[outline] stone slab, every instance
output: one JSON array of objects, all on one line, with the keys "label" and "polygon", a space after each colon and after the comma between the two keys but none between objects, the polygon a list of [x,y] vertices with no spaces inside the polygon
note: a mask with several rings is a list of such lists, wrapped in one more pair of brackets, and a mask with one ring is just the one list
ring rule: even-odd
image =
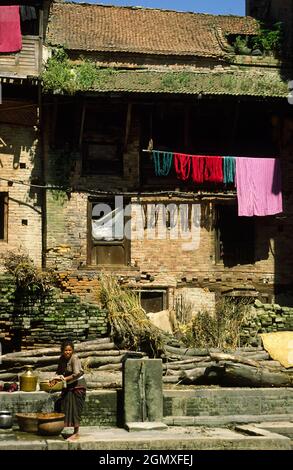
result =
[{"label": "stone slab", "polygon": [[285,421],[281,422],[266,422],[256,423],[255,426],[262,429],[266,430],[270,432],[280,434],[290,438],[293,439],[293,422],[288,421]]},{"label": "stone slab", "polygon": [[135,422],[133,423],[127,423],[126,422],[125,427],[129,432],[144,431],[160,431],[167,430],[168,426],[165,424],[161,422]]}]

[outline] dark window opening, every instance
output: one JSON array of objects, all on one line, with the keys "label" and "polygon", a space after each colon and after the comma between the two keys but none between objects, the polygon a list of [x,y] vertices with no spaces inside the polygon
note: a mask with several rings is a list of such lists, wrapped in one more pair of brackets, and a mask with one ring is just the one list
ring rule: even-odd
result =
[{"label": "dark window opening", "polygon": [[141,304],[146,313],[153,313],[161,311],[166,309],[166,291],[158,290],[151,290],[147,291],[142,289],[139,293]]},{"label": "dark window opening", "polygon": [[[183,152],[184,132],[185,118],[183,106],[174,104],[166,105],[158,105],[143,111],[141,116],[142,122],[142,128],[141,145],[144,149],[148,148],[149,140],[153,140],[155,150],[175,152]],[[172,186],[179,185],[173,165],[169,174],[167,177],[156,177],[154,180],[154,166],[151,154],[147,153],[142,153],[141,160],[141,182],[146,185],[150,183],[159,186],[168,184]]]},{"label": "dark window opening", "polygon": [[216,208],[217,213],[216,244],[216,261],[218,262],[223,261],[225,266],[231,267],[236,265],[251,264],[255,263],[255,220],[251,217],[239,217],[237,211],[237,205],[218,205]]},{"label": "dark window opening", "polygon": [[79,134],[79,130],[78,126],[76,122],[78,112],[80,115],[80,109],[77,110],[76,104],[69,99],[65,99],[59,100],[54,103],[52,111],[52,116],[50,124],[51,128],[51,139],[50,143],[52,147],[61,148],[65,147],[69,149],[73,149],[77,146]]},{"label": "dark window opening", "polygon": [[83,174],[90,175],[121,175],[123,170],[123,141],[125,133],[126,119],[126,107],[123,105],[117,105],[110,108],[104,107],[86,108],[83,132]]},{"label": "dark window opening", "polygon": [[92,265],[115,266],[122,266],[129,265],[130,261],[130,242],[126,230],[126,224],[130,224],[129,217],[125,215],[125,207],[128,203],[123,198],[123,202],[120,206],[118,199],[111,198],[102,200],[91,201],[89,205],[89,214],[88,227],[89,237],[88,244],[89,248],[88,257],[88,264]]},{"label": "dark window opening", "polygon": [[8,219],[8,194],[6,193],[0,193],[0,240],[5,241],[7,241]]}]

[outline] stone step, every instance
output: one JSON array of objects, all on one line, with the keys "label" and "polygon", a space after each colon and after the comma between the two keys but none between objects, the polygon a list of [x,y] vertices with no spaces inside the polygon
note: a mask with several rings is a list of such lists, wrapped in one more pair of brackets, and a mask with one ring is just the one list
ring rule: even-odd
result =
[{"label": "stone step", "polygon": [[213,427],[226,426],[232,424],[240,424],[273,422],[284,423],[290,422],[293,418],[293,414],[279,414],[277,415],[236,415],[214,416],[167,416],[163,418],[163,422],[169,426],[209,426]]}]

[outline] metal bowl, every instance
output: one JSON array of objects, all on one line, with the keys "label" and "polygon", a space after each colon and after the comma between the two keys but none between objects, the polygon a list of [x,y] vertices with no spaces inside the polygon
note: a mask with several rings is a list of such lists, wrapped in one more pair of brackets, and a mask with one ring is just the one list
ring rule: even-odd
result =
[{"label": "metal bowl", "polygon": [[12,412],[8,411],[1,410],[0,413],[0,429],[8,429],[12,427],[13,423],[13,419]]}]

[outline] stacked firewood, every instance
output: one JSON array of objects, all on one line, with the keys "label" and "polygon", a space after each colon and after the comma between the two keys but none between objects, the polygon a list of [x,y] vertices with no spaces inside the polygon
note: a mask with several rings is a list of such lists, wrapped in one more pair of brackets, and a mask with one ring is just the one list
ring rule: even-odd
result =
[{"label": "stacked firewood", "polygon": [[[269,354],[261,347],[255,347],[239,348],[234,351],[224,353],[217,349],[199,349],[185,348],[180,342],[165,339],[164,351],[161,355],[163,362],[163,384],[240,386],[261,387],[285,387],[293,385],[293,369],[284,369],[279,362],[271,360]],[[135,353],[117,348],[110,338],[103,338],[76,344],[75,350],[82,362],[88,387],[93,389],[102,388],[111,388],[122,387],[122,365],[126,357],[147,357],[142,353]],[[56,347],[43,348],[6,354],[1,357],[0,370],[0,381],[17,381],[20,375],[25,369],[25,365],[33,365],[41,380],[52,378],[56,372],[58,360],[60,356],[60,349]]]},{"label": "stacked firewood", "polygon": [[293,369],[286,369],[277,361],[272,360],[267,352],[261,347],[253,347],[239,348],[232,352],[224,353],[218,349],[196,349],[184,348],[178,342],[172,345],[166,343],[165,347],[164,362],[163,367],[164,371],[163,382],[174,384],[186,384],[236,386],[267,387],[267,386],[284,387],[293,385]]},{"label": "stacked firewood", "polygon": [[[112,341],[108,338],[103,338],[76,344],[75,351],[81,360],[85,373],[88,388],[108,388],[121,386],[122,382],[122,362],[124,358],[131,354],[129,351],[118,349]],[[25,369],[25,365],[34,365],[34,371],[38,373],[40,380],[51,379],[56,372],[58,360],[60,356],[60,348],[53,347],[51,348],[43,348],[6,354],[1,357],[0,372],[0,381],[17,381],[20,375]],[[136,357],[141,357],[146,356],[142,353],[136,353]]]}]

